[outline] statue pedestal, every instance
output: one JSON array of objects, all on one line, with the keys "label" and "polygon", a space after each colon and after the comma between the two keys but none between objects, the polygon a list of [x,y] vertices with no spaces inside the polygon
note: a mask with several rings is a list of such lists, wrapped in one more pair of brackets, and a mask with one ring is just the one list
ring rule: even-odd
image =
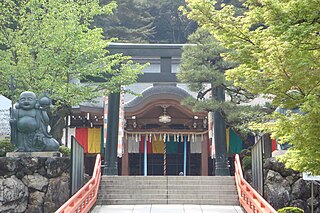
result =
[{"label": "statue pedestal", "polygon": [[60,152],[56,151],[54,152],[8,152],[6,155],[6,157],[60,157],[63,155]]}]

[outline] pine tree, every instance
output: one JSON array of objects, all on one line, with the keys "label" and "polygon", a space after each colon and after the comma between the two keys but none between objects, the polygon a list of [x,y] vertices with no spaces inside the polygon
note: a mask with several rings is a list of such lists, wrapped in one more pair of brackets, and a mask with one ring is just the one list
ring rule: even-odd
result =
[{"label": "pine tree", "polygon": [[[192,106],[193,109],[199,111],[221,111],[228,125],[235,128],[245,136],[249,131],[248,125],[250,121],[261,119],[261,118],[264,113],[260,111],[261,107],[257,106],[255,107],[239,105],[241,103],[247,102],[256,97],[240,87],[235,87],[232,81],[227,81],[224,75],[226,70],[233,68],[236,64],[223,59],[223,54],[225,54],[229,51],[221,46],[221,45],[207,30],[199,28],[197,31],[189,36],[190,45],[186,45],[183,50],[182,61],[180,68],[180,72],[177,74],[178,78],[181,82],[187,83],[191,91],[198,92],[197,99],[191,97],[185,100],[184,104]],[[218,87],[221,87],[226,92],[227,100],[223,102],[213,95],[213,97],[207,96]]]},{"label": "pine tree", "polygon": [[[96,24],[104,29],[104,35],[107,39],[116,38],[118,42],[146,43],[151,40],[155,32],[154,26],[153,25],[154,21],[154,17],[150,15],[148,11],[148,7],[145,3],[134,0],[120,0],[116,2],[118,5],[113,15],[105,15],[96,17]],[[110,1],[104,1],[105,3]]]}]

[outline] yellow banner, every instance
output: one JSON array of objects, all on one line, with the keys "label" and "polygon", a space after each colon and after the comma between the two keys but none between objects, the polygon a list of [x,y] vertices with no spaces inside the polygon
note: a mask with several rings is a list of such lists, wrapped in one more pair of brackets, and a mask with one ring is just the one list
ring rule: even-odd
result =
[{"label": "yellow banner", "polygon": [[101,135],[101,129],[99,128],[88,128],[88,153],[100,153]]}]

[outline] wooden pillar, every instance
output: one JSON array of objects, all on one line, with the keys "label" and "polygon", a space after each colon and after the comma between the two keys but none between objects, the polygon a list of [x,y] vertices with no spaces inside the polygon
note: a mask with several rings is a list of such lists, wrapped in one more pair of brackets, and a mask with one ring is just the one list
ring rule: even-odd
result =
[{"label": "wooden pillar", "polygon": [[121,172],[121,176],[127,176],[129,175],[129,171],[128,158],[129,158],[128,153],[129,155],[128,150],[128,139],[125,135],[124,140],[124,152],[122,156],[122,163]]},{"label": "wooden pillar", "polygon": [[201,176],[208,176],[208,136],[206,133],[203,138],[203,141],[201,143]]}]

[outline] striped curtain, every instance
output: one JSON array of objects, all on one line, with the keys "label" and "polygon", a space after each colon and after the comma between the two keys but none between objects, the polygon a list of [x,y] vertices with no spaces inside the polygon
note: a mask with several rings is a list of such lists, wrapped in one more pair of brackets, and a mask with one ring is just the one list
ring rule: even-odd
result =
[{"label": "striped curtain", "polygon": [[100,153],[101,149],[101,136],[102,132],[101,128],[76,128],[75,135],[75,136],[79,143],[83,146],[85,154],[86,153]]}]

